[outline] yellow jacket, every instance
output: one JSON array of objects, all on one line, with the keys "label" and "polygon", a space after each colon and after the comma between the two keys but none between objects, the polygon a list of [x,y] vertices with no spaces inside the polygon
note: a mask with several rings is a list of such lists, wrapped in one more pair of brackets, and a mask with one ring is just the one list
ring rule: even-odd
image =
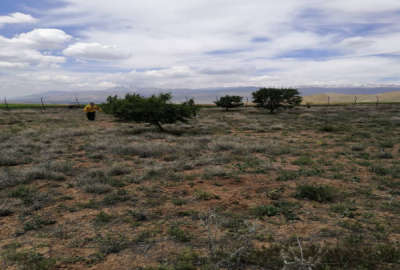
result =
[{"label": "yellow jacket", "polygon": [[92,106],[89,104],[85,106],[83,110],[85,111],[83,112],[90,112],[101,111],[101,108],[99,106],[95,105]]}]

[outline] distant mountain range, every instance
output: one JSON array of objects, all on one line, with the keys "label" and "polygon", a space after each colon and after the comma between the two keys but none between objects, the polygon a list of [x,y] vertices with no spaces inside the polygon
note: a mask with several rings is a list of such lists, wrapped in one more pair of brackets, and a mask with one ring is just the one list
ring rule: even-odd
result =
[{"label": "distant mountain range", "polygon": [[[229,94],[242,96],[251,100],[251,93],[261,87],[249,86],[247,87],[231,87],[211,88],[189,89],[170,89],[148,88],[132,90],[123,87],[99,91],[100,90],[72,92],[74,91],[52,91],[15,98],[7,100],[10,103],[40,103],[42,96],[47,104],[72,104],[78,102],[82,104],[90,102],[101,103],[105,101],[108,96],[113,95],[123,96],[128,93],[138,93],[146,96],[163,92],[168,92],[172,93],[174,102],[181,102],[193,97],[198,104],[211,104],[219,97]],[[338,87],[333,88],[325,87],[306,87],[298,87],[301,94],[307,102],[320,103],[322,100],[325,104],[328,96],[332,96],[331,102],[335,102],[334,99],[347,100],[353,101],[355,95],[360,95],[359,101],[368,100],[375,101],[378,94],[400,91],[400,86],[380,87],[350,87],[352,88]],[[393,101],[400,101],[397,98],[400,94],[400,92],[396,94],[385,94],[385,100],[396,98]],[[371,95],[369,98],[367,95]]]}]

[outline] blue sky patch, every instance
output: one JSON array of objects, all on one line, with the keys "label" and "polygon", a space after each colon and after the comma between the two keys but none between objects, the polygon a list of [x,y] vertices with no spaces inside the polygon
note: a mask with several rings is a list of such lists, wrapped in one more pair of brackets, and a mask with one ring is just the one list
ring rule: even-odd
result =
[{"label": "blue sky patch", "polygon": [[319,60],[343,55],[342,53],[336,50],[322,49],[302,49],[298,50],[295,50],[284,53],[276,57],[279,58],[295,58],[306,59]]},{"label": "blue sky patch", "polygon": [[219,56],[220,55],[224,55],[235,54],[240,53],[246,51],[246,49],[221,49],[217,50],[214,50],[206,52],[206,54],[211,55]]},{"label": "blue sky patch", "polygon": [[253,37],[251,40],[251,42],[256,43],[262,43],[270,41],[270,39],[266,37],[262,37],[261,36],[257,37]]}]

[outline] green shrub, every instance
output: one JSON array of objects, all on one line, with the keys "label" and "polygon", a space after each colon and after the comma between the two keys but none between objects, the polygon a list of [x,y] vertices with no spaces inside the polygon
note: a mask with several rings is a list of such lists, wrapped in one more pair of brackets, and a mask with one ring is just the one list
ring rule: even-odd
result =
[{"label": "green shrub", "polygon": [[369,170],[374,173],[380,176],[382,176],[389,175],[391,171],[390,169],[383,167],[380,165],[374,165],[370,167]]},{"label": "green shrub", "polygon": [[0,217],[3,217],[12,215],[14,212],[14,211],[8,208],[1,207],[0,210]]},{"label": "green shrub", "polygon": [[253,97],[253,102],[259,107],[269,109],[272,114],[276,109],[281,107],[290,108],[301,104],[302,98],[299,93],[297,89],[285,88],[280,89],[278,88],[261,88],[257,91],[252,93]]},{"label": "green shrub", "polygon": [[216,106],[224,108],[225,108],[227,112],[230,108],[234,108],[239,107],[244,105],[242,101],[243,98],[239,96],[234,96],[226,95],[213,102],[217,105]]},{"label": "green shrub", "polygon": [[130,196],[128,194],[126,190],[121,189],[116,192],[114,192],[105,196],[103,199],[102,203],[105,205],[113,205],[117,203],[126,201],[130,200]]},{"label": "green shrub", "polygon": [[196,199],[201,200],[206,200],[206,201],[215,199],[219,199],[221,198],[217,195],[204,191],[196,191],[195,195]]},{"label": "green shrub", "polygon": [[269,217],[274,216],[279,214],[279,210],[277,207],[270,205],[261,205],[253,208],[253,212],[255,216],[260,217],[268,216]]},{"label": "green shrub", "polygon": [[191,238],[191,235],[187,232],[179,228],[177,225],[174,225],[170,227],[168,231],[169,235],[172,237],[176,240],[182,242],[189,242]]},{"label": "green shrub", "polygon": [[124,235],[120,234],[107,234],[104,236],[100,235],[95,239],[98,244],[99,251],[103,254],[106,255],[114,253],[118,253],[124,249],[128,247],[129,243]]},{"label": "green shrub", "polygon": [[162,93],[158,95],[153,95],[147,98],[137,94],[128,94],[123,98],[109,96],[107,99],[107,103],[101,104],[104,112],[111,114],[120,119],[126,121],[133,121],[143,123],[149,123],[156,126],[161,130],[164,130],[161,124],[171,124],[179,121],[182,122],[187,122],[188,119],[194,117],[199,109],[194,103],[192,99],[187,102],[180,104],[175,104],[171,103],[172,94],[166,93]]},{"label": "green shrub", "polygon": [[47,216],[37,216],[35,215],[28,221],[24,223],[23,227],[25,232],[42,228],[44,226],[48,225],[52,225],[56,223],[57,222],[53,219]]},{"label": "green shrub", "polygon": [[296,198],[305,199],[307,199],[323,203],[326,202],[332,202],[337,196],[337,190],[334,188],[329,186],[319,185],[301,185],[297,187],[295,195]]},{"label": "green shrub", "polygon": [[95,224],[100,225],[108,223],[114,218],[113,216],[106,213],[102,211],[98,214],[97,214],[94,220]]},{"label": "green shrub", "polygon": [[311,157],[307,156],[302,156],[292,162],[292,164],[301,166],[304,165],[312,165],[314,162]]},{"label": "green shrub", "polygon": [[299,173],[298,171],[288,170],[280,170],[278,177],[275,179],[278,181],[285,181],[297,179],[299,177]]}]

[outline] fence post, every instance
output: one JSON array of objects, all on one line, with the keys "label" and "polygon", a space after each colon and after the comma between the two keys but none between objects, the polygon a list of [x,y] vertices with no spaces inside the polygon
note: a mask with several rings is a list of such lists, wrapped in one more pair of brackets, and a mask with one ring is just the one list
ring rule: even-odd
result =
[{"label": "fence post", "polygon": [[7,103],[7,99],[8,98],[4,97],[4,103],[7,111],[9,110],[8,101]]},{"label": "fence post", "polygon": [[376,102],[376,107],[378,107],[379,101],[379,96],[376,96],[377,101]]},{"label": "fence post", "polygon": [[43,113],[46,109],[46,107],[44,102],[44,98],[42,96],[41,98],[42,111]]},{"label": "fence post", "polygon": [[75,97],[75,101],[78,106],[80,106],[79,100],[78,100],[77,96],[73,96]]}]

